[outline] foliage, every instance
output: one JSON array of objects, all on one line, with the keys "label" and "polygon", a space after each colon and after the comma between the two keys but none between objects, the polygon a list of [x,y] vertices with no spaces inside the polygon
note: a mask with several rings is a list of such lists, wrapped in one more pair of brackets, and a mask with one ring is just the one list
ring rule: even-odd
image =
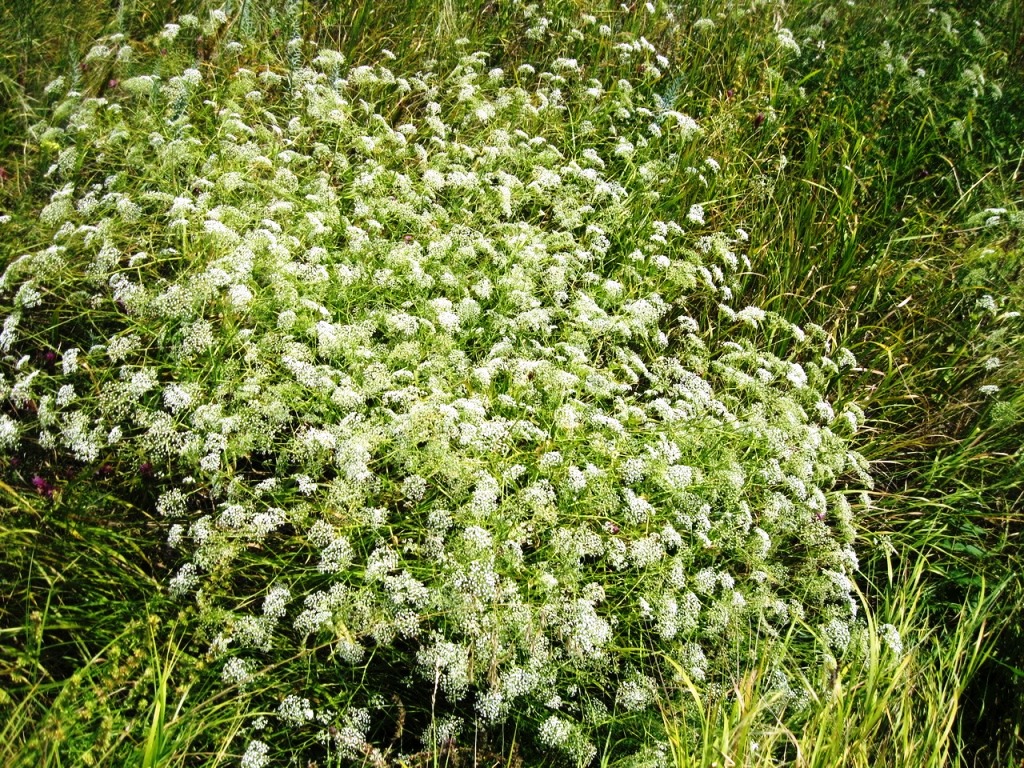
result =
[{"label": "foliage", "polygon": [[1021,81],[1004,46],[1014,8],[988,9],[1007,29],[909,0],[890,9],[796,3],[782,24],[776,4],[525,5],[236,3],[161,20],[162,7],[122,8],[61,77],[0,80],[22,96],[2,145],[22,147],[10,200],[0,365],[0,448],[6,455],[5,569],[17,599],[3,612],[11,761],[262,766],[279,757],[329,764],[541,764],[928,764],[1010,760],[1019,749],[1010,719],[971,741],[972,722],[1012,689],[1021,664],[1012,633],[1019,617],[1020,409],[1020,217],[1011,187]]}]

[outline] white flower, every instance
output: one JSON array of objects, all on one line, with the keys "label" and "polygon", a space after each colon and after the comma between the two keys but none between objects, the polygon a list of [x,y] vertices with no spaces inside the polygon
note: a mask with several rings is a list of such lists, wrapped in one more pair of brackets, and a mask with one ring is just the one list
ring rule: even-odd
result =
[{"label": "white flower", "polygon": [[287,604],[291,597],[290,591],[286,588],[279,586],[274,586],[268,593],[264,599],[263,608],[263,614],[269,618],[274,619],[282,618],[285,614]]},{"label": "white flower", "polygon": [[845,651],[849,645],[851,640],[851,634],[849,625],[836,617],[820,627],[821,630],[831,647],[840,652]]},{"label": "white flower", "polygon": [[8,452],[17,446],[19,441],[19,435],[16,422],[8,416],[4,414],[0,414],[0,452]]},{"label": "white flower", "polygon": [[620,685],[616,695],[616,705],[627,712],[643,710],[655,701],[656,682],[652,677],[635,674]]},{"label": "white flower", "polygon": [[124,336],[116,337],[109,342],[107,346],[107,354],[111,361],[116,362],[123,360],[141,347],[141,341],[137,335],[133,334],[129,334]]},{"label": "white flower", "polygon": [[264,768],[269,764],[270,760],[268,755],[269,749],[268,745],[261,741],[257,740],[252,740],[248,744],[240,762],[240,768]]},{"label": "white flower", "polygon": [[668,486],[676,491],[680,491],[684,489],[692,483],[694,476],[694,472],[691,467],[683,465],[671,465],[665,470],[664,479]]},{"label": "white flower", "polygon": [[755,307],[749,306],[735,313],[735,320],[741,321],[754,328],[758,328],[765,318],[765,313],[762,309]]},{"label": "white flower", "polygon": [[613,150],[613,154],[619,157],[628,158],[632,157],[635,151],[635,146],[630,142],[624,139],[621,139]]},{"label": "white flower", "polygon": [[702,133],[702,129],[694,119],[688,116],[672,110],[666,110],[663,115],[675,121],[679,133],[683,141],[689,141],[695,138]]},{"label": "white flower", "polygon": [[198,584],[199,580],[198,572],[196,566],[191,563],[185,563],[181,568],[176,576],[172,578],[169,586],[172,595],[181,596],[193,589]]},{"label": "white flower", "polygon": [[629,458],[623,465],[620,471],[620,475],[623,481],[626,485],[634,485],[642,481],[646,474],[646,463],[643,459],[637,458]]},{"label": "white flower", "polygon": [[192,401],[192,396],[186,389],[177,384],[170,384],[164,389],[163,396],[164,404],[172,413],[176,413],[188,407]]},{"label": "white flower", "polygon": [[856,359],[852,352],[843,346],[839,351],[836,357],[836,364],[841,368],[856,368],[858,364]]},{"label": "white flower", "polygon": [[987,311],[994,314],[998,311],[998,306],[994,298],[990,294],[984,295],[976,301],[976,306],[980,309]]},{"label": "white flower", "polygon": [[240,309],[245,307],[253,300],[253,295],[250,289],[246,285],[237,284],[231,286],[228,293],[231,304],[235,307]]},{"label": "white flower", "polygon": [[289,695],[280,704],[277,711],[279,717],[291,726],[299,726],[313,720],[314,716],[314,712],[310,704],[309,699],[300,697],[293,695]]},{"label": "white flower", "polygon": [[781,28],[777,34],[777,38],[780,48],[788,52],[799,55],[801,51],[801,48],[794,38],[792,32],[787,28]]},{"label": "white flower", "polygon": [[803,368],[799,363],[790,363],[786,377],[795,387],[800,388],[806,387],[808,383],[808,379],[806,373]]},{"label": "white flower", "polygon": [[557,451],[551,451],[542,455],[538,463],[539,467],[546,469],[552,468],[558,466],[562,463],[562,454]]},{"label": "white flower", "polygon": [[902,639],[898,630],[894,625],[887,623],[879,626],[878,630],[879,634],[885,644],[896,657],[901,657],[904,649]]},{"label": "white flower", "polygon": [[166,492],[159,497],[156,504],[157,512],[165,517],[173,518],[183,516],[187,510],[186,498],[180,489],[175,488]]},{"label": "white flower", "polygon": [[654,511],[654,507],[644,498],[635,494],[632,490],[627,488],[623,493],[626,504],[626,517],[631,523],[639,525],[647,521],[650,516]]},{"label": "white flower", "polygon": [[573,733],[572,725],[567,721],[556,715],[551,715],[548,719],[543,722],[540,727],[538,733],[539,738],[542,744],[551,747],[559,747],[565,744],[571,737]]},{"label": "white flower", "polygon": [[162,42],[169,43],[175,40],[181,28],[180,24],[168,23],[160,33],[159,37]]}]

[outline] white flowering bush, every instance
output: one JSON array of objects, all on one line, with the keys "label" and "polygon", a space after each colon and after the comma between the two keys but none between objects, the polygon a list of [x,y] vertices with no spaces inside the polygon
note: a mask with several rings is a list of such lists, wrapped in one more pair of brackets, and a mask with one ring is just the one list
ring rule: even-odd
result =
[{"label": "white flowering bush", "polygon": [[[39,213],[36,241],[2,273],[0,452],[30,457],[25,473],[42,493],[60,493],[56,464],[114,476],[161,520],[177,563],[167,589],[200,614],[209,655],[226,686],[261,686],[269,675],[288,681],[294,692],[267,707],[273,722],[242,750],[242,766],[270,765],[273,744],[315,745],[348,759],[435,747],[516,719],[537,744],[582,765],[596,757],[607,725],[658,724],[661,711],[695,685],[711,699],[748,670],[770,669],[784,703],[799,706],[803,679],[859,647],[851,495],[871,485],[866,463],[847,443],[864,419],[856,404],[833,402],[832,383],[857,363],[818,326],[797,327],[775,313],[734,300],[747,234],[715,213],[714,180],[724,160],[708,157],[699,121],[659,93],[658,81],[672,64],[646,39],[625,34],[617,12],[581,19],[560,38],[530,11],[523,22],[563,55],[505,70],[483,52],[464,51],[450,62],[405,73],[382,63],[349,64],[341,54],[293,39],[287,60],[241,67],[239,46],[225,45],[211,64],[140,71],[128,42],[103,43],[88,55],[108,61],[120,80],[99,97],[54,84],[52,117],[34,131],[49,156],[52,196]],[[808,636],[805,669],[778,664],[772,650],[794,633]],[[202,31],[191,18],[159,36],[172,53]],[[396,720],[413,734],[397,745]]]}]

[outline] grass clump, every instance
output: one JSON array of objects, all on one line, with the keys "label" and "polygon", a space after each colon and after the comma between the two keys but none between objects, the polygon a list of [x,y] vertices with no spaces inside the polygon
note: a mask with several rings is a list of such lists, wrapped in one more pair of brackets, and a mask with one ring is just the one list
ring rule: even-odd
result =
[{"label": "grass clump", "polygon": [[[948,764],[959,757],[961,714],[988,659],[1014,667],[998,640],[1021,603],[1007,565],[1016,559],[1019,292],[1000,288],[1019,273],[1018,218],[1001,162],[1012,122],[988,106],[1003,91],[980,62],[996,47],[946,12],[904,37],[839,43],[841,30],[866,30],[867,12],[802,5],[783,26],[770,6],[561,6],[381,8],[244,3],[183,14],[161,28],[152,8],[91,44],[78,66],[41,89],[19,168],[38,202],[21,195],[1,288],[0,430],[14,554],[5,561],[25,608],[4,612],[4,630],[21,645],[10,657],[13,760],[265,765],[276,759],[334,765],[519,764]],[[82,593],[63,595],[60,547],[29,548],[35,530],[51,541],[60,525],[78,532],[68,567]],[[929,35],[946,42],[921,76],[901,48]],[[919,167],[946,163],[935,202],[921,203]],[[84,617],[99,610],[110,622],[85,629]]]}]

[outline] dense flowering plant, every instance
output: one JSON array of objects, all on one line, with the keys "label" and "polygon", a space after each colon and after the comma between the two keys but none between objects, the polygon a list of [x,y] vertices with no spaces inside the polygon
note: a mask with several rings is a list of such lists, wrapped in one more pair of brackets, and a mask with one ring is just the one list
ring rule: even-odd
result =
[{"label": "dense flowering plant", "polygon": [[[689,684],[713,696],[748,669],[768,669],[783,703],[799,706],[806,671],[773,663],[773,645],[795,630],[820,637],[818,665],[857,648],[851,494],[871,485],[866,463],[847,443],[864,418],[855,404],[830,403],[830,384],[856,361],[818,326],[796,327],[775,313],[734,301],[747,233],[717,218],[712,190],[723,161],[707,157],[700,124],[657,90],[671,63],[646,40],[615,33],[613,15],[581,18],[575,37],[595,39],[607,62],[565,57],[504,72],[482,52],[464,52],[453,65],[402,74],[383,63],[348,66],[342,54],[293,39],[289,61],[248,69],[235,60],[241,46],[224,45],[214,63],[138,74],[133,45],[116,37],[89,51],[119,76],[101,97],[55,81],[53,114],[35,133],[52,160],[52,196],[38,216],[43,240],[9,265],[0,280],[6,306],[0,345],[0,451],[43,451],[79,465],[140,468],[162,486],[153,504],[180,559],[168,589],[201,612],[225,686],[257,685],[263,666],[301,650],[430,699],[421,734],[426,745],[445,743],[473,724],[495,728],[515,714],[541,743],[584,765],[598,752],[594,734],[610,718],[650,717]],[[303,733],[352,758],[380,752],[373,725],[391,690],[356,690],[339,708],[316,705],[298,685],[276,708],[275,728]],[[202,30],[189,16],[161,33],[160,46],[185,46]],[[272,727],[245,748],[242,766],[263,766],[271,755]]]}]

